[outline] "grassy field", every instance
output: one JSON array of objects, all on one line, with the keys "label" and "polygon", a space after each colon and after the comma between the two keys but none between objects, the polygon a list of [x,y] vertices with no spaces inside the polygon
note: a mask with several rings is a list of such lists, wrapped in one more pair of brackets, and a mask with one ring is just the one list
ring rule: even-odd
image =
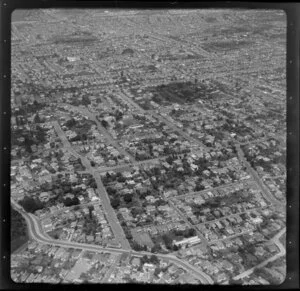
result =
[{"label": "grassy field", "polygon": [[21,247],[26,243],[28,242],[28,237],[27,235],[23,237],[20,237],[11,241],[11,253],[15,252],[15,251]]},{"label": "grassy field", "polygon": [[18,212],[13,209],[11,209],[11,252],[13,252],[19,248],[28,241],[28,236],[26,223],[22,216]]}]

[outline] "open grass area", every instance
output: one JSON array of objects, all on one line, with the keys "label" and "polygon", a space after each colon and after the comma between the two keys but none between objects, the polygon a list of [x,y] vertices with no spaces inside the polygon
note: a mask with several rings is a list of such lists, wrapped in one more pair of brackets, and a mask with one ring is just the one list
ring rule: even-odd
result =
[{"label": "open grass area", "polygon": [[23,217],[18,212],[13,209],[11,209],[11,252],[13,252],[19,248],[25,243],[28,241],[28,236],[26,223]]}]

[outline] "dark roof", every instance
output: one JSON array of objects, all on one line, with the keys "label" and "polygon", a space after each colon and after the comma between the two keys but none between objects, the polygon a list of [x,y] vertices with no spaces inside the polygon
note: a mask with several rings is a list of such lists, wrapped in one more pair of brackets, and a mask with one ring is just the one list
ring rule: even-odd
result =
[{"label": "dark roof", "polygon": [[132,49],[128,48],[126,49],[124,49],[122,53],[123,54],[133,54],[134,52]]}]

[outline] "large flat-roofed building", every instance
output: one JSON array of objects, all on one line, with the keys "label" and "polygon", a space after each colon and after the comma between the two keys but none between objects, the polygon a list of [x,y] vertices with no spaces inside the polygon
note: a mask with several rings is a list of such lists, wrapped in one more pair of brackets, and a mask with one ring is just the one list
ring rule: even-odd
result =
[{"label": "large flat-roofed building", "polygon": [[189,245],[189,246],[194,245],[200,242],[202,240],[197,236],[192,236],[194,237],[187,238],[180,241],[173,242],[175,243],[173,244],[177,246],[181,246],[185,247]]}]

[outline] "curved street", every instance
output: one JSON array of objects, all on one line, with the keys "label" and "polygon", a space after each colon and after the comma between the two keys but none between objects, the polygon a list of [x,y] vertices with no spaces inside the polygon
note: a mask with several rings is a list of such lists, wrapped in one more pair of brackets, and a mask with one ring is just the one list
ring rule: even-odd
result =
[{"label": "curved street", "polygon": [[[11,200],[13,206],[25,219],[27,223],[29,236],[34,240],[38,242],[43,244],[47,244],[64,247],[82,249],[82,250],[100,252],[109,252],[118,254],[125,253],[130,253],[136,256],[141,257],[145,255],[154,255],[150,252],[143,252],[129,251],[125,249],[117,249],[106,247],[108,248],[100,247],[102,246],[88,244],[71,242],[69,241],[61,241],[46,237],[43,231],[41,226],[34,215],[26,213],[21,206],[18,205],[15,201]],[[158,257],[162,259],[166,259],[180,266],[192,274],[196,278],[200,280],[204,284],[213,284],[213,280],[208,275],[191,265],[187,263],[182,261],[173,255],[155,254]]]},{"label": "curved street", "polygon": [[275,243],[278,248],[279,248],[280,252],[264,261],[257,265],[234,277],[233,279],[236,280],[241,279],[248,276],[253,273],[254,270],[265,266],[270,262],[274,261],[279,258],[285,255],[286,253],[286,249],[282,244],[279,239],[286,231],[286,227],[285,227],[269,241]]}]

